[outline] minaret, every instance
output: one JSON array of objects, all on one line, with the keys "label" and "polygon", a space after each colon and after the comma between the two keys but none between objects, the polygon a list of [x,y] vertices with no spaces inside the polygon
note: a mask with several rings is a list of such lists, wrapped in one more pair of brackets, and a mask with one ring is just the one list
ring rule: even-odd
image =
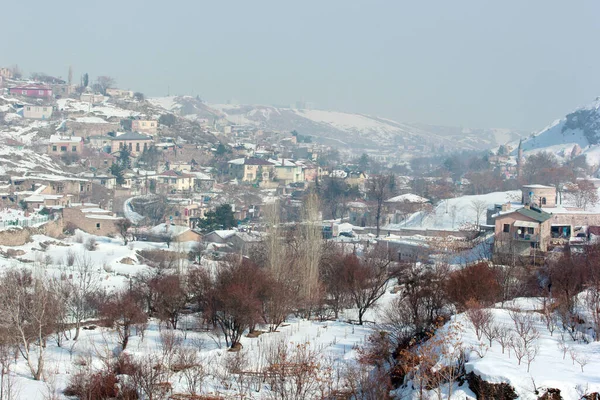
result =
[{"label": "minaret", "polygon": [[517,156],[517,176],[520,180],[522,171],[523,156],[522,143],[522,139],[520,139],[518,147]]}]

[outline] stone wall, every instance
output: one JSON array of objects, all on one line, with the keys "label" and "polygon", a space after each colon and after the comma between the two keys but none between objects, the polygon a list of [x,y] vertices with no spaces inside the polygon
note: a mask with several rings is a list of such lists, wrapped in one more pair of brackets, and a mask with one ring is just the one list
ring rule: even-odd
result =
[{"label": "stone wall", "polygon": [[66,126],[68,132],[73,131],[77,137],[78,136],[86,138],[90,136],[101,136],[105,135],[109,132],[117,132],[120,128],[120,123],[88,123],[72,121],[67,121]]},{"label": "stone wall", "polygon": [[74,208],[65,208],[63,211],[63,217],[65,226],[79,229],[87,233],[102,236],[118,235],[119,230],[117,227],[117,223],[121,218],[112,218],[107,215],[97,215],[95,216],[90,214],[86,215],[81,210]]}]

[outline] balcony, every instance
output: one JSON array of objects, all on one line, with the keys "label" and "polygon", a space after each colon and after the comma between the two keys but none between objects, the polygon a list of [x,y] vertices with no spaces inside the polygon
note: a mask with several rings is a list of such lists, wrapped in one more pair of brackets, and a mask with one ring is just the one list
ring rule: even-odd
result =
[{"label": "balcony", "polygon": [[518,241],[539,243],[539,234],[514,234],[514,239]]}]

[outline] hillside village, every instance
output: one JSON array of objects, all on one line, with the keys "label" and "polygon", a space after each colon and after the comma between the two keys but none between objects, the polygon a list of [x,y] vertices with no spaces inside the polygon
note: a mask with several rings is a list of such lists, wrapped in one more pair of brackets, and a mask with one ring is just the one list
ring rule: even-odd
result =
[{"label": "hillside village", "polygon": [[[111,77],[82,75],[76,81],[70,68],[67,79],[36,73],[27,77],[16,67],[0,67],[0,244],[2,329],[0,333],[0,399],[112,399],[226,399],[230,398],[335,399],[449,398],[456,399],[598,399],[600,388],[598,344],[600,339],[598,252],[600,248],[599,101],[577,110],[537,134],[496,144],[451,147],[452,138],[431,137],[433,143],[414,144],[414,132],[381,130],[369,140],[393,143],[386,151],[367,146],[336,146],[332,129],[365,124],[364,116],[315,110],[303,103],[293,110],[213,104],[191,96],[146,97],[143,93],[122,88]],[[298,124],[300,113],[319,123],[324,135]],[[356,140],[358,130],[347,131],[349,139]]]}]

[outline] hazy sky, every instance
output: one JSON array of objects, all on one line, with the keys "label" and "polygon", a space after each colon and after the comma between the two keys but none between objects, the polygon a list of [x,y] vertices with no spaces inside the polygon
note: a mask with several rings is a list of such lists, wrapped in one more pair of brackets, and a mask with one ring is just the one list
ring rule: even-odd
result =
[{"label": "hazy sky", "polygon": [[577,106],[591,101],[600,94],[600,52],[597,45],[600,34],[600,1],[558,0],[445,0],[429,1],[277,0],[270,1],[228,0],[118,0],[83,1],[75,0],[2,2],[0,28],[0,65],[18,64],[26,73],[39,72],[66,77],[69,64],[73,66],[75,78],[88,71],[92,80],[98,75],[112,75],[120,87],[144,92],[149,97],[170,94],[198,94],[207,101],[222,102],[232,98],[244,103],[289,104],[301,99],[315,103],[320,108],[368,113],[404,121],[471,127],[504,127],[537,130]]}]

